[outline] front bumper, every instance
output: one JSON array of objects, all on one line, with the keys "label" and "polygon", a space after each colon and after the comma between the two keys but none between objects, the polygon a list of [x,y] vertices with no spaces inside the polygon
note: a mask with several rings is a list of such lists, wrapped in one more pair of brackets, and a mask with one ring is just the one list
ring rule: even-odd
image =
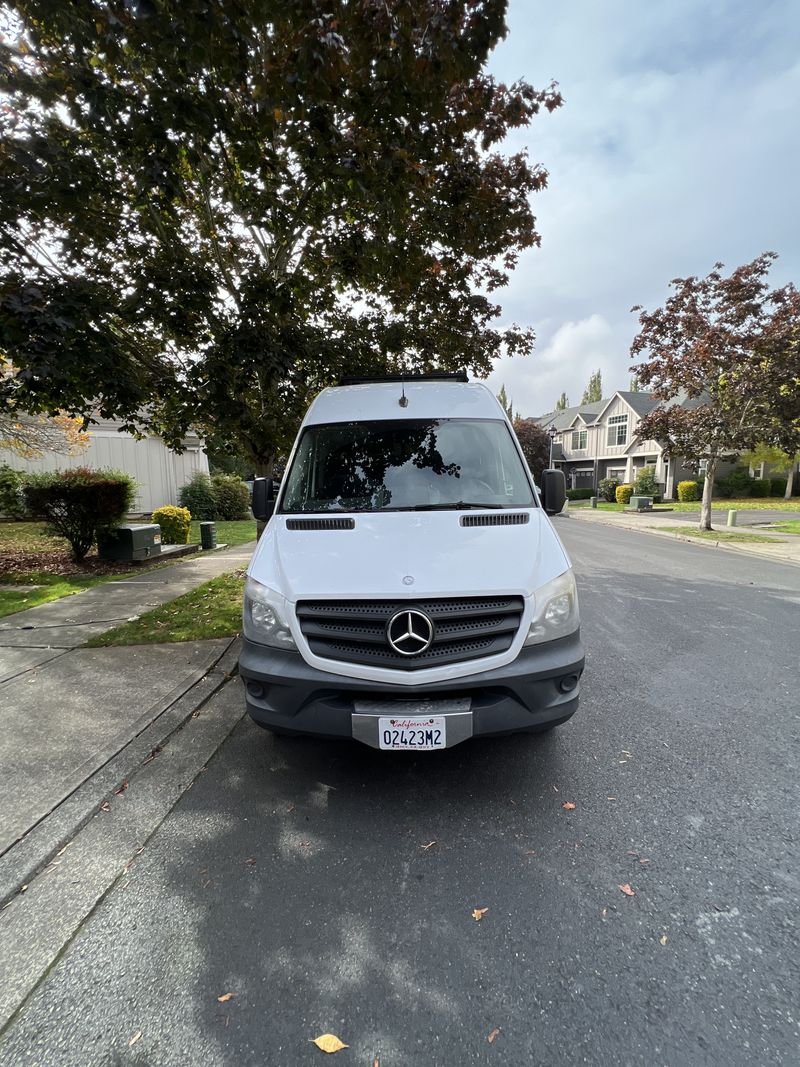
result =
[{"label": "front bumper", "polygon": [[284,731],[340,738],[355,737],[377,747],[377,715],[373,725],[357,715],[354,727],[354,701],[385,702],[398,701],[404,715],[409,715],[408,703],[469,698],[471,709],[470,729],[465,729],[462,719],[451,743],[469,736],[484,736],[544,728],[567,720],[577,709],[580,677],[584,666],[584,654],[578,630],[570,636],[540,645],[523,648],[515,660],[503,667],[450,680],[410,687],[340,676],[309,666],[299,653],[282,651],[244,639],[238,670],[244,682],[248,713],[258,724]]}]

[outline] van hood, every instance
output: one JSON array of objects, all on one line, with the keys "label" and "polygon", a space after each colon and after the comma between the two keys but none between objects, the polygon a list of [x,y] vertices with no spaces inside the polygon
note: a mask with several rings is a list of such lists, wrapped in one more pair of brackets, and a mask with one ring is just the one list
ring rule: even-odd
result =
[{"label": "van hood", "polygon": [[459,523],[463,515],[501,515],[505,512],[459,511],[356,513],[346,516],[337,511],[335,518],[353,518],[353,530],[288,530],[286,514],[274,515],[261,539],[247,573],[290,600],[345,597],[349,599],[393,597],[414,599],[440,596],[518,594],[529,596],[541,585],[565,571],[570,563],[553,527],[542,509],[527,509],[528,520],[524,525],[464,527]]}]

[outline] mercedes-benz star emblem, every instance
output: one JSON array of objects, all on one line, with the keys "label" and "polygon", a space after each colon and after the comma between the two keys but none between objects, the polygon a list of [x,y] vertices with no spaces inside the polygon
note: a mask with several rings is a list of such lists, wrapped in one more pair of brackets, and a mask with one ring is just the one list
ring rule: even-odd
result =
[{"label": "mercedes-benz star emblem", "polygon": [[387,627],[387,639],[392,649],[401,655],[408,656],[419,655],[428,649],[433,641],[434,631],[433,621],[423,612],[415,609],[406,609],[396,612],[389,621]]}]

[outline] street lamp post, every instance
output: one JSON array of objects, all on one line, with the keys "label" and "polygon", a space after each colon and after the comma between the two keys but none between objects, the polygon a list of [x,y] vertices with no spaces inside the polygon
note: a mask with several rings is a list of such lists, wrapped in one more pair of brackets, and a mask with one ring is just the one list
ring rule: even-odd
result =
[{"label": "street lamp post", "polygon": [[554,427],[548,427],[548,434],[550,438],[549,464],[549,468],[552,469],[553,467],[553,449],[555,437],[557,436],[557,432]]}]

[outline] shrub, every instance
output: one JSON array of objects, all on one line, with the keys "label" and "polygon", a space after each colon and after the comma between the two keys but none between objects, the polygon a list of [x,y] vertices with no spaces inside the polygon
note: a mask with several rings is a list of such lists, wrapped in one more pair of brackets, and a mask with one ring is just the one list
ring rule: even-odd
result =
[{"label": "shrub", "polygon": [[617,486],[615,494],[616,502],[627,506],[633,493],[633,486],[622,484]]},{"label": "shrub", "polygon": [[73,560],[81,562],[99,536],[117,526],[131,508],[136,485],[131,477],[119,471],[77,468],[67,471],[30,476],[24,489],[27,508],[34,517],[45,520],[48,533],[65,538],[71,545]]},{"label": "shrub", "polygon": [[591,488],[577,488],[573,489],[567,489],[567,498],[570,500],[583,500],[588,499],[595,494]]},{"label": "shrub", "polygon": [[25,519],[26,509],[24,493],[24,486],[26,482],[26,476],[20,472],[16,470],[3,463],[0,467],[0,514],[7,518],[18,520]]},{"label": "shrub", "polygon": [[169,545],[181,545],[188,544],[191,522],[191,515],[189,509],[168,505],[157,509],[152,513],[151,521],[161,526],[162,543]]},{"label": "shrub", "polygon": [[744,497],[750,495],[754,480],[750,475],[748,469],[744,467],[737,467],[727,475],[716,479],[714,489],[720,497],[729,498],[733,496],[738,497]]},{"label": "shrub", "polygon": [[212,477],[213,491],[216,503],[215,510],[215,518],[223,520],[237,520],[249,518],[250,494],[246,485],[236,475],[217,474]]},{"label": "shrub", "polygon": [[785,495],[787,483],[787,478],[779,478],[772,478],[769,480],[770,488],[769,496],[778,496],[782,497]]},{"label": "shrub", "polygon": [[659,496],[659,488],[655,474],[655,467],[651,465],[647,465],[639,471],[635,480],[635,493],[638,495],[648,496],[654,498]]},{"label": "shrub", "polygon": [[616,490],[620,483],[615,479],[607,478],[599,481],[598,486],[598,495],[607,502],[614,502],[616,499]]},{"label": "shrub", "polygon": [[765,498],[770,496],[770,492],[771,484],[769,479],[754,479],[751,484],[750,491],[750,495],[755,498]]},{"label": "shrub", "polygon": [[700,485],[698,481],[694,480],[686,480],[678,483],[677,491],[679,502],[692,502],[700,499]]},{"label": "shrub", "polygon": [[186,508],[190,511],[192,519],[202,521],[207,521],[215,519],[216,501],[213,485],[209,476],[203,473],[197,473],[179,490],[179,502],[182,508]]}]

